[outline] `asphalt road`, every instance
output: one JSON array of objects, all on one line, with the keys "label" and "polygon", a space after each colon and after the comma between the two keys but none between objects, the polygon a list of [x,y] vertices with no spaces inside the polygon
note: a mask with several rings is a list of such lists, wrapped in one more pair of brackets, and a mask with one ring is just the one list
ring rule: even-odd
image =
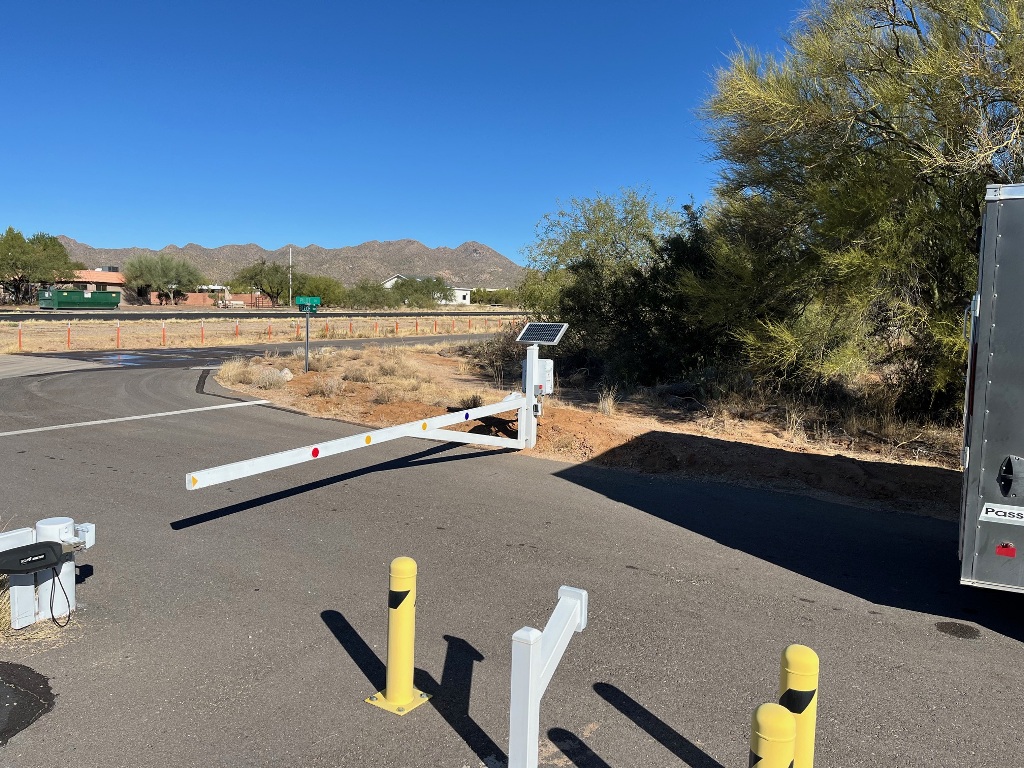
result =
[{"label": "asphalt road", "polygon": [[[18,527],[57,513],[97,524],[97,545],[81,556],[80,609],[56,648],[18,642],[0,649],[0,657],[45,675],[56,694],[55,707],[0,748],[0,767],[49,768],[54,765],[146,768],[150,766],[500,766],[507,744],[511,635],[522,626],[544,627],[562,583],[589,590],[590,626],[573,638],[541,705],[542,766],[746,766],[751,711],[777,695],[778,657],[786,644],[799,641],[816,649],[822,660],[817,766],[1016,766],[1022,756],[1020,702],[1024,681],[1024,598],[957,586],[956,524],[719,483],[668,480],[425,441],[401,440],[200,491],[185,491],[186,472],[361,431],[351,426],[260,405],[38,432],[22,430],[238,402],[209,376],[210,350],[197,359],[146,358],[128,365],[0,379],[0,434],[0,457],[0,527]],[[418,560],[417,684],[435,697],[401,719],[362,702],[383,686],[388,562],[402,554]]]}]

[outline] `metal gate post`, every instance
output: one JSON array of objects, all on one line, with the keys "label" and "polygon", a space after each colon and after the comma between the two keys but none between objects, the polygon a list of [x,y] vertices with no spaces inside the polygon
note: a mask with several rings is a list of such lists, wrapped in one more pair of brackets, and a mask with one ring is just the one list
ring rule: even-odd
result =
[{"label": "metal gate post", "polygon": [[536,441],[537,430],[536,426],[537,394],[536,393],[539,363],[539,347],[536,343],[527,347],[525,386],[526,404],[520,409],[519,430],[519,436],[524,442],[524,448],[534,448]]}]

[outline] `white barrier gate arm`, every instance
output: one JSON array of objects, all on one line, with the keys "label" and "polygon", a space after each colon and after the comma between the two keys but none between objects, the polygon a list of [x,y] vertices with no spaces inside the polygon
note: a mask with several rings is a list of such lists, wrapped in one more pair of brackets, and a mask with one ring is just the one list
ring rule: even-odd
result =
[{"label": "white barrier gate arm", "polygon": [[540,701],[574,633],[581,632],[587,626],[588,596],[585,590],[562,586],[558,591],[559,601],[543,632],[526,626],[513,635],[512,654],[510,720],[508,768],[537,768],[539,759],[539,711]]},{"label": "white barrier gate arm", "polygon": [[[509,448],[533,447],[522,433],[524,422],[532,422],[533,397],[515,393],[497,403],[341,438],[203,470],[186,473],[186,489],[193,490],[307,462],[403,437],[413,437]],[[519,410],[520,437],[516,439],[495,437],[443,430],[445,427],[512,410]]]}]

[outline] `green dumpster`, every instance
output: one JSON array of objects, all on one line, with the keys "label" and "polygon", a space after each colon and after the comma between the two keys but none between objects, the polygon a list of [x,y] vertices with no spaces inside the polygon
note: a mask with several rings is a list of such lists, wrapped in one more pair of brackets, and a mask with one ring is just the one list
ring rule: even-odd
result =
[{"label": "green dumpster", "polygon": [[52,309],[118,309],[121,294],[117,291],[88,291],[78,290],[49,289],[38,292],[39,308]]}]

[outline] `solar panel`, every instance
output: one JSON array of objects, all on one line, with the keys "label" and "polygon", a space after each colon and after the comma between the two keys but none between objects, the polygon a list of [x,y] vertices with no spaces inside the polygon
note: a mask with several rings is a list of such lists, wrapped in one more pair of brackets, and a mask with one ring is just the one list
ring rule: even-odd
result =
[{"label": "solar panel", "polygon": [[530,322],[523,329],[515,341],[523,344],[556,345],[560,340],[569,325],[562,323],[552,323]]}]

